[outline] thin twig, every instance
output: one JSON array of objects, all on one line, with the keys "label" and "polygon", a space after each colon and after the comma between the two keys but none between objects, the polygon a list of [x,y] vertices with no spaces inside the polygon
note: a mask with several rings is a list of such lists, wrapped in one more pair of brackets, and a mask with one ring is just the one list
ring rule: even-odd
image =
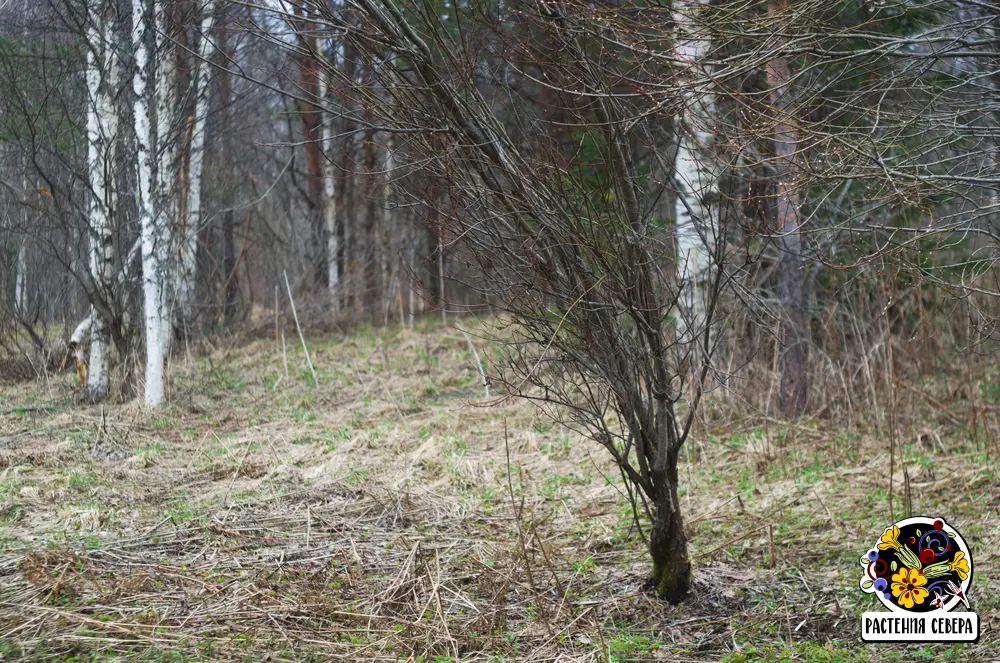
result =
[{"label": "thin twig", "polygon": [[306,359],[314,381],[314,385],[318,385],[318,381],[314,367],[310,357],[306,343],[299,322],[294,301],[287,276],[287,271],[283,270],[284,278],[297,330],[302,344]]},{"label": "thin twig", "polygon": [[482,379],[485,393],[485,399],[490,400],[489,381],[487,375],[485,372],[476,348],[467,332],[463,329],[460,329],[473,353],[480,375]]}]

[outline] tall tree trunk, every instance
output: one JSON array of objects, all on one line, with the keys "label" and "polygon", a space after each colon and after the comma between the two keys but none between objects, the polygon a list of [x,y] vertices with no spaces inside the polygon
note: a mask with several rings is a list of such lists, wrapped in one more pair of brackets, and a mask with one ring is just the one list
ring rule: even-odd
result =
[{"label": "tall tree trunk", "polygon": [[[783,349],[779,398],[781,413],[791,419],[798,416],[804,411],[807,394],[807,364],[810,332],[805,287],[807,278],[802,263],[802,244],[799,214],[800,202],[796,184],[795,159],[797,140],[792,110],[789,67],[785,57],[776,57],[769,62],[766,69],[772,109],[776,116],[774,129],[777,230],[780,234],[780,250],[779,293],[783,310],[781,322]],[[787,0],[772,0],[768,5],[768,15],[774,25],[778,25],[788,10]]]},{"label": "tall tree trunk", "polygon": [[[334,115],[325,113],[326,117],[322,123],[322,146],[324,153],[322,168],[323,191],[322,198],[322,209],[327,243],[326,256],[328,271],[327,282],[331,308],[334,313],[339,312],[339,287],[340,277],[339,258],[340,250],[337,212],[335,159],[336,155],[334,148]],[[320,99],[325,103],[330,92],[331,68],[335,63],[325,61],[320,73]]]},{"label": "tall tree trunk", "polygon": [[[223,320],[227,326],[232,324],[237,318],[239,289],[236,271],[235,228],[235,217],[233,209],[233,200],[232,181],[222,188],[222,205],[223,209],[221,229],[222,239],[222,280]],[[218,31],[218,49],[223,54],[222,63],[218,72],[218,79],[221,108],[221,126],[230,127],[229,111],[232,98],[230,83],[229,63],[233,56],[227,44],[228,28],[223,22]],[[233,173],[233,148],[231,131],[222,131],[222,170],[227,173]]]},{"label": "tall tree trunk", "polygon": [[191,83],[195,104],[189,152],[188,185],[181,230],[177,293],[178,315],[182,328],[186,330],[193,320],[196,290],[198,234],[202,224],[202,184],[206,136],[205,132],[209,101],[209,74],[211,70],[208,63],[212,47],[212,35],[216,9],[210,6],[205,8],[201,23],[201,38]]},{"label": "tall tree trunk", "polygon": [[[326,243],[327,284],[331,310],[335,313],[339,311],[339,289],[340,275],[339,256],[340,252],[337,210],[336,164],[334,115],[326,112],[321,108],[319,112],[321,120],[322,174],[322,184],[321,207]],[[334,61],[323,59],[319,73],[319,96],[321,104],[327,104],[329,100],[332,69],[335,65],[335,42],[330,40],[328,53],[333,54]]]},{"label": "tall tree trunk", "polygon": [[154,29],[152,22],[158,8],[154,2],[151,7],[146,0],[132,0],[133,34],[135,65],[133,84],[135,95],[135,117],[138,160],[139,208],[142,259],[145,340],[146,346],[145,403],[151,407],[159,406],[164,401],[164,378],[168,336],[168,315],[167,284],[169,280],[168,268],[171,244],[167,229],[168,221],[160,211],[159,192],[154,189],[154,177],[157,171],[156,137],[151,119],[157,83],[149,53],[150,36]]},{"label": "tall tree trunk", "polygon": [[676,209],[677,281],[682,289],[677,317],[678,341],[689,342],[700,336],[706,320],[712,255],[718,230],[718,177],[713,151],[714,135],[713,131],[714,93],[694,86],[705,78],[700,66],[709,50],[710,42],[698,15],[708,9],[709,0],[677,0],[673,13],[677,34],[676,58],[687,68],[689,84],[683,99],[683,115],[677,124],[678,144],[675,168],[677,187]]},{"label": "tall tree trunk", "polygon": [[88,169],[90,177],[91,196],[88,207],[90,248],[89,253],[89,266],[94,285],[89,364],[87,375],[87,396],[93,402],[107,398],[110,384],[110,312],[113,306],[114,239],[112,229],[112,217],[116,204],[114,169],[118,129],[117,112],[113,99],[117,84],[117,63],[112,42],[114,32],[103,10],[103,2],[96,2],[89,12],[87,87],[89,96],[88,111]]},{"label": "tall tree trunk", "polygon": [[382,293],[380,291],[379,253],[380,201],[381,182],[379,160],[375,143],[376,133],[368,132],[364,145],[364,163],[365,181],[364,186],[365,209],[364,240],[366,245],[363,253],[364,305],[369,316],[376,317],[380,307]]},{"label": "tall tree trunk", "polygon": [[381,166],[379,175],[380,197],[379,220],[378,267],[380,274],[381,291],[383,295],[385,316],[385,324],[388,324],[388,311],[391,304],[392,293],[396,292],[397,296],[401,297],[401,290],[395,287],[399,280],[394,283],[390,269],[390,261],[394,254],[393,229],[395,228],[392,195],[392,176],[395,165],[393,153],[394,145],[391,134],[383,133],[381,144]]},{"label": "tall tree trunk", "polygon": [[178,97],[177,87],[180,74],[179,50],[176,46],[180,38],[177,28],[179,23],[174,15],[179,9],[178,3],[153,0],[155,28],[154,38],[156,61],[152,69],[155,73],[155,120],[154,141],[156,155],[153,178],[153,200],[163,241],[162,275],[166,317],[162,320],[167,356],[171,339],[169,314],[175,281],[175,257],[179,252],[179,229],[181,225],[181,177],[180,160],[182,141],[175,133],[181,128],[183,115]]},{"label": "tall tree trunk", "polygon": [[317,290],[329,290],[329,264],[327,231],[324,198],[325,194],[322,144],[322,113],[315,103],[320,95],[320,77],[316,39],[314,35],[315,25],[310,19],[310,9],[309,2],[296,3],[296,15],[302,19],[295,26],[301,54],[299,60],[301,96],[300,109],[307,163],[310,218],[309,222],[312,239],[310,243],[313,274],[313,287]]}]

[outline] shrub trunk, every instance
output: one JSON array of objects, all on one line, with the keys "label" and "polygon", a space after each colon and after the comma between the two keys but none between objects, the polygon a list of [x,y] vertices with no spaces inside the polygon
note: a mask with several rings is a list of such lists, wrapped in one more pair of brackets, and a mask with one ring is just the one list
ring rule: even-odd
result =
[{"label": "shrub trunk", "polygon": [[679,603],[685,599],[690,589],[691,568],[677,492],[676,464],[668,475],[655,483],[657,488],[654,503],[654,521],[650,532],[649,549],[653,564],[651,583],[660,597],[673,604]]}]

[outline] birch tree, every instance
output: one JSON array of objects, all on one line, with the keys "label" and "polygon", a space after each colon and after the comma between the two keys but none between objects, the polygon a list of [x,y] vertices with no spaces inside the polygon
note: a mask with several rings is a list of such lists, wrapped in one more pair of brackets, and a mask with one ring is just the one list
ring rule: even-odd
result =
[{"label": "birch tree", "polygon": [[169,333],[168,287],[170,282],[169,264],[172,246],[167,215],[163,214],[164,198],[161,188],[162,179],[157,157],[157,138],[165,138],[169,114],[168,96],[165,89],[171,65],[158,48],[152,49],[167,72],[160,71],[150,56],[150,45],[163,45],[166,36],[156,36],[156,21],[163,25],[162,5],[155,0],[132,0],[133,40],[135,67],[133,77],[139,189],[138,194],[141,241],[144,319],[146,353],[144,398],[147,406],[156,407],[164,401],[164,385]]},{"label": "birch tree", "polygon": [[89,368],[87,374],[87,397],[94,402],[107,398],[110,382],[110,305],[114,298],[113,276],[115,253],[112,219],[117,205],[114,171],[118,155],[118,113],[114,98],[118,85],[119,63],[114,42],[115,30],[109,18],[106,3],[98,0],[89,7],[87,86],[88,94],[87,129],[88,149],[88,166],[91,194],[88,213],[89,227],[89,266],[96,294],[92,299],[95,303],[91,316]]},{"label": "birch tree", "polygon": [[676,46],[675,50],[683,86],[680,108],[681,114],[674,122],[677,133],[677,151],[674,171],[676,191],[675,210],[677,253],[677,280],[681,291],[680,305],[675,314],[679,341],[689,342],[697,336],[705,323],[708,294],[707,286],[712,264],[712,255],[718,235],[718,169],[713,154],[714,91],[710,87],[710,77],[705,76],[705,61],[711,45],[704,16],[709,7],[709,0],[678,0],[673,3]]},{"label": "birch tree", "polygon": [[[340,277],[339,257],[340,251],[336,196],[336,154],[334,150],[335,118],[331,112],[321,112],[321,132],[324,155],[322,166],[323,192],[322,199],[322,212],[325,228],[327,244],[326,248],[328,272],[328,286],[331,309],[334,313],[338,312],[340,295],[339,291]],[[328,67],[321,67],[319,74],[319,94],[323,107],[329,102],[332,74]],[[332,58],[336,61],[335,42],[331,39],[327,50]]]},{"label": "birch tree", "polygon": [[197,58],[191,77],[191,88],[195,103],[189,150],[188,173],[188,184],[183,216],[181,220],[179,262],[177,284],[177,309],[182,328],[186,329],[193,319],[196,289],[198,234],[203,225],[202,202],[202,185],[206,136],[206,123],[209,105],[209,74],[211,70],[208,62],[213,49],[212,35],[216,12],[214,3],[205,8],[200,27],[200,40]]},{"label": "birch tree", "polygon": [[27,241],[21,240],[18,246],[16,266],[14,300],[14,312],[19,315],[23,315],[26,309],[27,275]]}]

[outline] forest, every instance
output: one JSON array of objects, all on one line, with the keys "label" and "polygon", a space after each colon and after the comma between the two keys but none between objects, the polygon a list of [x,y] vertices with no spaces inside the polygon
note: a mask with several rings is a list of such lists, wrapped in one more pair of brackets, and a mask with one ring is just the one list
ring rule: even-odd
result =
[{"label": "forest", "polygon": [[[703,661],[740,662],[998,661],[1000,471],[1000,2],[977,0],[6,0],[0,3],[0,661],[392,661],[397,663]],[[889,617],[904,615],[939,636],[893,635]]]}]

